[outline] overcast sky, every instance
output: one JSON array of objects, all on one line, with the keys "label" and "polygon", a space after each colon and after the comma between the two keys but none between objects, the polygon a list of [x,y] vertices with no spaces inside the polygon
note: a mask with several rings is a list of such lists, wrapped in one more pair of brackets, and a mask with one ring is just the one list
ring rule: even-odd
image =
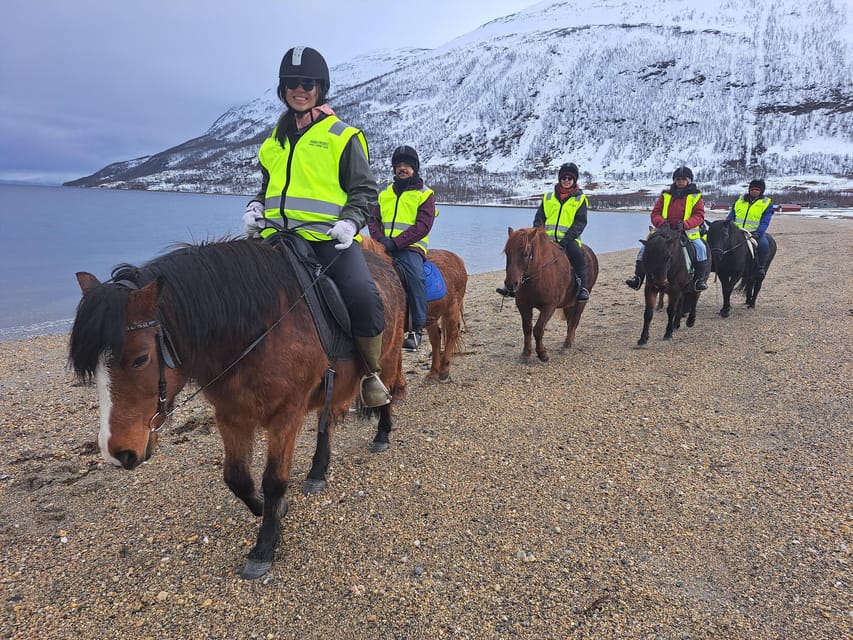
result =
[{"label": "overcast sky", "polygon": [[143,0],[3,0],[0,27],[0,180],[28,181],[53,184],[87,175],[110,163],[158,152],[202,133],[227,109],[251,101],[276,83],[281,55],[292,45],[309,45],[321,51],[331,66],[368,51],[412,46],[434,48],[491,20],[536,4],[536,0],[410,0],[406,2],[336,0],[300,2],[280,0]]}]

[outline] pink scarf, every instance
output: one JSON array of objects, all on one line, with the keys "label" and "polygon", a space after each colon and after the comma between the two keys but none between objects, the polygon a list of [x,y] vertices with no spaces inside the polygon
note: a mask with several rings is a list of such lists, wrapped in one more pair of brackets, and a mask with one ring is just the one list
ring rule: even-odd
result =
[{"label": "pink scarf", "polygon": [[329,104],[325,103],[315,107],[308,111],[301,113],[294,113],[297,130],[302,130],[310,126],[319,118],[321,114],[329,116],[335,115]]}]

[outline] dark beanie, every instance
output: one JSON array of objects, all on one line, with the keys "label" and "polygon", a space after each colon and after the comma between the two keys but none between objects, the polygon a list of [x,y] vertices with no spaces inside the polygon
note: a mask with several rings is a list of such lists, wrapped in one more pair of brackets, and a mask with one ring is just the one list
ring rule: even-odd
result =
[{"label": "dark beanie", "polygon": [[763,195],[766,187],[764,179],[753,179],[749,184],[749,189],[756,187],[760,189],[760,195]]},{"label": "dark beanie", "polygon": [[572,175],[576,182],[579,176],[579,171],[577,165],[573,163],[564,163],[560,168],[558,174],[558,178],[561,178],[566,175]]}]

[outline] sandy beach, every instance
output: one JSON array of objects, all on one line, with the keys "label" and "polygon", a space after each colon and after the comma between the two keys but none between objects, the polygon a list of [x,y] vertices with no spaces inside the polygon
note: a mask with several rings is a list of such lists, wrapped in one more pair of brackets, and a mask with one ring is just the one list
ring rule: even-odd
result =
[{"label": "sandy beach", "polygon": [[391,448],[381,455],[368,452],[376,425],[350,417],[337,433],[327,491],[306,497],[295,490],[309,468],[315,419],[307,420],[294,457],[294,484],[275,565],[264,579],[247,583],[234,574],[256,537],[258,522],[222,483],[222,446],[208,406],[201,399],[182,408],[151,460],[131,473],[105,464],[97,448],[97,398],[94,388],[76,384],[66,367],[67,335],[0,344],[0,585],[0,638],[382,639],[836,639],[853,637],[853,579],[851,575],[853,376],[853,219],[776,215],[770,229],[779,248],[754,310],[736,296],[731,318],[721,319],[722,293],[712,277],[699,302],[697,325],[664,342],[665,314],[655,315],[647,348],[635,346],[642,326],[643,296],[622,284],[632,270],[635,250],[600,255],[600,275],[570,351],[560,351],[566,327],[555,317],[545,333],[551,362],[519,363],[523,335],[518,311],[494,293],[504,273],[472,275],[466,295],[464,349],[452,362],[450,384],[428,383],[429,351],[404,355],[409,397],[396,407]]}]

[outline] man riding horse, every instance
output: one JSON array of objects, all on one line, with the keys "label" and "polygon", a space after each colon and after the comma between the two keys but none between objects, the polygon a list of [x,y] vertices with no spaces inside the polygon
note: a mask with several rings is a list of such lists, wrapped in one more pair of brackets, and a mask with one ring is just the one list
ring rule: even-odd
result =
[{"label": "man riding horse", "polygon": [[739,197],[732,207],[727,217],[727,221],[732,221],[740,228],[750,233],[757,242],[756,272],[759,277],[765,277],[771,252],[769,240],[766,235],[774,210],[769,197],[763,197],[766,187],[764,179],[754,179],[749,184],[748,193]]}]

